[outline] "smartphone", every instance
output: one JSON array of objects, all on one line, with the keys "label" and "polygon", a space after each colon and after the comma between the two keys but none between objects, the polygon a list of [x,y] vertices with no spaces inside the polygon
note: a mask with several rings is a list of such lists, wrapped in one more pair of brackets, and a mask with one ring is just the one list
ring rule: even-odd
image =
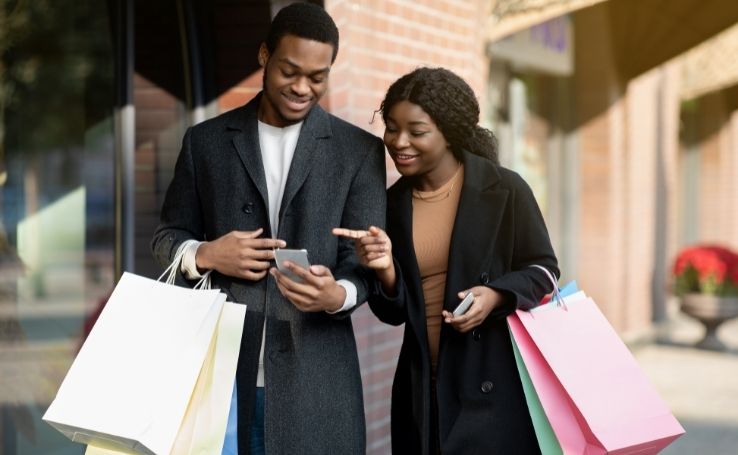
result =
[{"label": "smartphone", "polygon": [[306,249],[282,249],[278,248],[274,250],[276,264],[279,271],[287,276],[294,281],[300,283],[304,281],[301,278],[294,274],[283,265],[284,261],[289,261],[301,267],[306,269],[310,267],[307,251]]},{"label": "smartphone", "polygon": [[460,316],[467,312],[474,300],[474,295],[472,292],[468,292],[464,298],[459,304],[453,312],[453,316]]}]

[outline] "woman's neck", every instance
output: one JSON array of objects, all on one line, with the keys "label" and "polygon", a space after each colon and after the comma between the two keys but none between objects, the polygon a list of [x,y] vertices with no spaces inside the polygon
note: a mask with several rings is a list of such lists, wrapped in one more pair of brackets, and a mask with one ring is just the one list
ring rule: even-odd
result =
[{"label": "woman's neck", "polygon": [[452,155],[451,158],[440,163],[432,170],[424,174],[418,176],[413,183],[416,190],[427,192],[436,190],[443,186],[457,175],[462,164],[456,160]]}]

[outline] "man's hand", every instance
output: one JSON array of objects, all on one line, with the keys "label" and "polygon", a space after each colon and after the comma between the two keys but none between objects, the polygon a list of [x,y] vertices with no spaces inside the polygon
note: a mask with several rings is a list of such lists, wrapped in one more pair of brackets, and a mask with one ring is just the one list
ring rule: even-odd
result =
[{"label": "man's hand", "polygon": [[458,296],[461,300],[469,292],[474,293],[474,301],[468,311],[464,314],[460,316],[455,316],[450,312],[443,310],[442,315],[445,322],[451,324],[452,327],[458,331],[464,333],[480,325],[487,317],[493,309],[502,304],[503,296],[496,291],[485,286],[477,286],[465,291],[458,292]]},{"label": "man's hand", "polygon": [[286,260],[284,265],[293,273],[302,279],[304,283],[298,283],[292,280],[275,268],[271,268],[270,272],[275,278],[279,289],[283,296],[289,300],[300,310],[306,312],[315,312],[324,311],[335,312],[342,307],[346,298],[346,290],[336,282],[330,270],[326,266],[313,265],[306,269]]},{"label": "man's hand", "polygon": [[274,258],[273,249],[286,247],[286,241],[268,238],[257,238],[264,230],[260,228],[255,231],[233,231],[215,240],[201,244],[197,250],[196,263],[198,269],[213,269],[224,275],[256,281],[265,277],[270,265],[270,261]]}]

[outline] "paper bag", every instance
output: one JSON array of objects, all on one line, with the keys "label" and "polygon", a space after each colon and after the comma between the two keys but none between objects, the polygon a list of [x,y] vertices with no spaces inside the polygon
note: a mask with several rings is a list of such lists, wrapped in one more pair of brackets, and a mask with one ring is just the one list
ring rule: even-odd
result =
[{"label": "paper bag", "polygon": [[642,372],[632,355],[602,314],[593,300],[580,292],[565,298],[563,305],[558,300],[527,312],[518,311],[508,318],[509,327],[541,404],[564,453],[589,454],[642,454],[657,453],[682,434],[684,430],[674,417],[655,389]]},{"label": "paper bag", "polygon": [[192,290],[125,273],[122,277],[72,365],[43,419],[74,441],[110,449],[141,453],[170,454],[181,426],[196,383],[211,345],[226,297],[217,290]]}]

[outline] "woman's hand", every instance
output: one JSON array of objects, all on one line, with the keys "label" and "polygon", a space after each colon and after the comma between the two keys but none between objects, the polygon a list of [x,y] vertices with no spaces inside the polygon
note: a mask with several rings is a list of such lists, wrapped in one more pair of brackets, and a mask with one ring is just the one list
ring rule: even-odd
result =
[{"label": "woman's hand", "polygon": [[359,257],[361,264],[366,266],[375,270],[384,270],[389,268],[393,265],[391,249],[391,241],[385,232],[377,227],[371,226],[368,231],[360,230],[353,230],[341,228],[333,228],[332,233],[337,236],[353,239],[355,244],[356,252]]},{"label": "woman's hand", "polygon": [[384,291],[393,296],[396,282],[396,277],[392,255],[392,245],[389,236],[381,229],[372,225],[368,230],[353,230],[342,228],[333,228],[332,233],[337,236],[354,239],[355,248],[361,264],[373,269],[381,283]]},{"label": "woman's hand", "polygon": [[493,309],[502,304],[503,296],[498,292],[485,286],[477,286],[467,290],[458,293],[459,299],[463,299],[469,291],[474,294],[474,301],[468,311],[464,314],[459,316],[455,316],[450,312],[443,310],[442,315],[445,322],[450,324],[453,328],[462,333],[467,332],[480,325],[487,317]]}]

